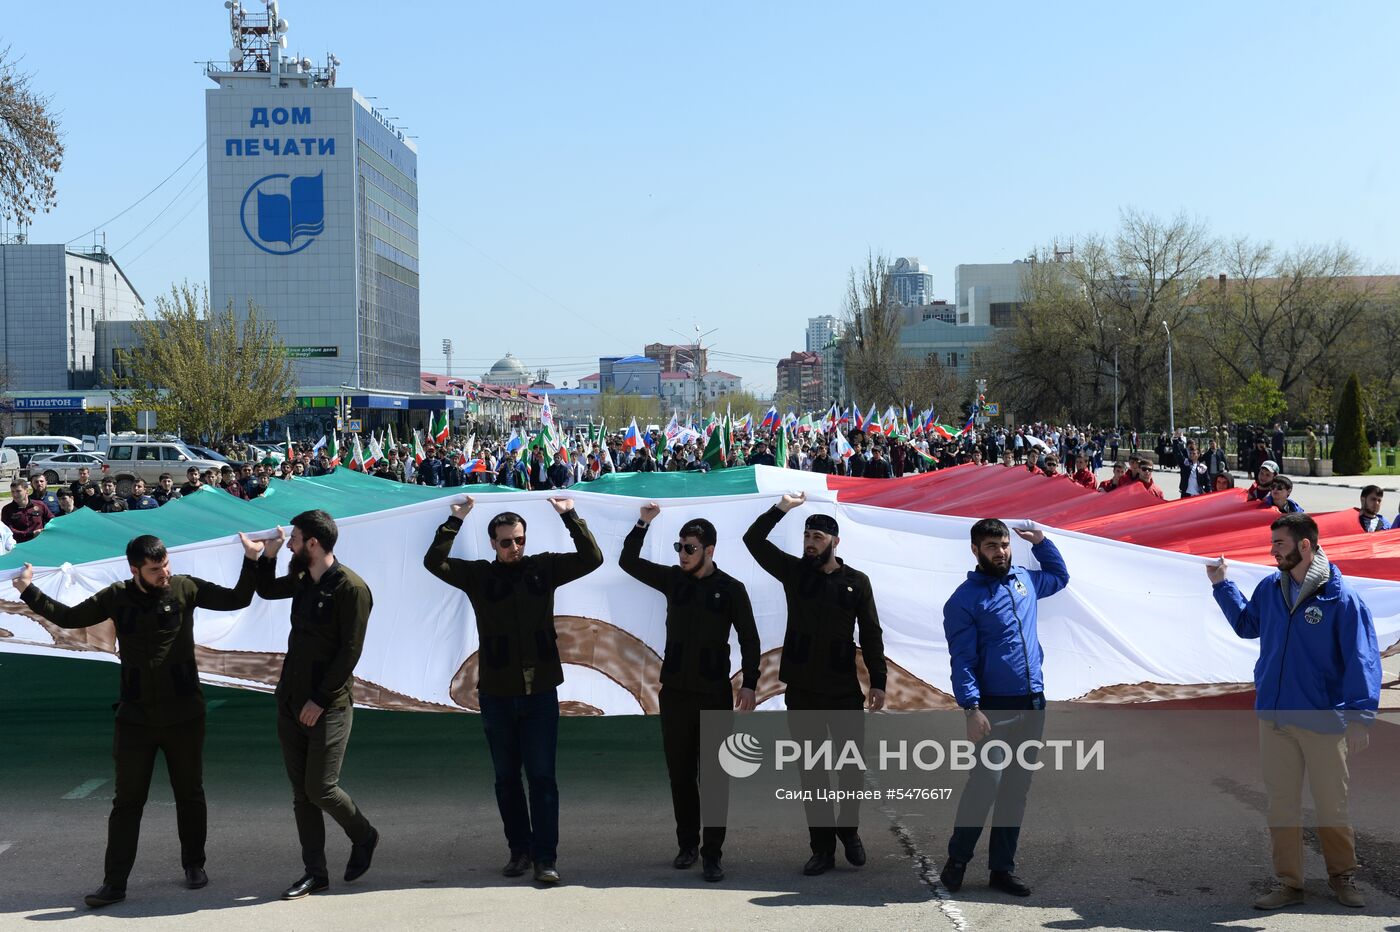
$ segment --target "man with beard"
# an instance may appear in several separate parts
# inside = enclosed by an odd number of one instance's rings
[[[1348,758],[1366,749],[1379,701],[1381,670],[1377,639],[1370,611],[1319,547],[1317,522],[1305,514],[1285,514],[1271,523],[1271,553],[1278,570],[1259,582],[1247,602],[1234,582],[1227,580],[1224,557],[1206,567],[1215,600],[1239,638],[1260,640],[1260,658],[1254,669],[1261,760],[1269,803],[1268,819],[1276,887],[1253,903],[1256,909],[1271,910],[1304,902],[1301,795],[1305,773],[1311,789],[1317,818],[1317,833],[1329,877],[1328,883],[1342,905],[1359,909],[1365,903],[1354,883],[1357,862],[1353,832],[1347,818]]]
[[[245,556],[236,588],[230,589],[187,575],[171,575],[167,550],[159,538],[145,534],[130,541],[125,552],[132,578],[111,584],[77,605],[67,606],[52,599],[32,584],[33,570],[28,562],[12,581],[23,602],[51,623],[66,629],[87,628],[109,619],[114,620],[121,670],[114,736],[115,792],[108,827],[104,879],[100,888],[84,900],[93,909],[125,900],[128,878],[136,857],[140,825],[158,751],[163,752],[176,806],[176,819],[186,886],[195,890],[209,883],[204,867],[207,813],[202,781],[202,754],[205,732],[205,703],[196,666],[193,631],[195,608],[229,612],[249,606],[253,596],[257,557],[263,546],[240,534]]]
[[[293,808],[306,873],[282,894],[283,899],[297,899],[328,889],[324,813],[332,816],[353,843],[343,879],[349,883],[368,871],[380,835],[338,783],[353,718],[353,672],[361,653],[373,600],[368,584],[334,557],[339,530],[329,513],[314,509],[293,517],[288,575],[275,578],[276,555],[286,537],[280,527],[259,561],[257,591],[264,600],[292,599],[288,647],[277,687],[278,731],[284,763],[293,791]]]
[[[978,745],[977,765],[970,774],[959,802],[940,880],[949,891],[958,892],[989,813],[996,807],[989,847],[990,887],[1017,896],[1028,896],[1031,890],[1014,875],[1015,855],[1032,774],[1037,763],[1035,750],[1025,755],[1024,742],[1038,742],[1043,732],[1044,696],[1042,670],[1043,653],[1037,634],[1037,603],[1068,586],[1068,571],[1055,545],[1034,527],[1018,528],[1015,534],[1032,545],[1031,552],[1040,565],[1039,571],[1012,565],[1010,530],[998,519],[981,519],[971,527],[971,548],[978,563],[944,605],[944,630],[949,649],[954,696],[967,717],[967,739]],[[988,740],[1001,741],[1020,751],[1014,763],[1002,759],[1003,768],[988,767],[982,746]]]
[[[1360,503],[1358,519],[1362,530],[1366,533],[1389,530],[1392,526],[1384,517],[1379,514],[1383,500],[1384,490],[1375,484],[1364,487],[1360,494]]]
[[[181,497],[187,496],[199,491],[205,486],[201,479],[199,467],[191,466],[186,470],[187,480],[178,490]]]
[[[123,512],[128,510],[127,501],[117,496],[115,480],[109,476],[102,479],[101,486],[101,493],[97,500],[90,507],[99,512],[105,514]]]
[[[742,538],[758,565],[783,584],[788,617],[778,678],[786,685],[786,707],[800,714],[790,718],[793,739],[818,745],[829,737],[835,747],[864,743],[863,707],[876,712],[884,707],[887,670],[878,615],[869,578],[835,556],[840,539],[838,522],[830,514],[812,514],[805,521],[802,558],[785,553],[767,539],[786,513],[805,503],[805,493],[783,495],[780,502],[758,517]],[[803,867],[804,875],[818,875],[834,867],[835,845],[839,837],[848,863],[863,866],[867,857],[858,832],[859,803],[854,794],[845,798],[836,812],[830,802],[812,799],[818,789],[830,790],[827,774],[804,768],[802,779],[808,798],[806,809],[812,855]],[[839,774],[840,791],[854,793],[863,787],[863,775],[858,768],[844,767]],[[851,635],[857,630],[870,685],[869,699],[862,692],[856,669],[856,648]]]
[[[495,771],[495,793],[511,857],[501,872],[508,877],[522,876],[533,865],[535,882],[555,885],[561,879],[556,866],[559,818],[556,765],[559,706],[557,688],[564,680],[556,639],[553,599],[558,588],[592,572],[604,562],[602,552],[569,498],[548,498],[572,538],[576,553],[544,553],[525,557],[526,520],[512,511],[493,516],[486,528],[496,560],[462,560],[449,556],[463,522],[474,506],[474,497],[466,496],[451,507],[451,515],[438,529],[423,561],[427,571],[468,595],[476,615],[480,647],[478,693],[481,717]],[[521,779],[522,767],[529,781],[529,803]]]
[[[752,711],[756,703],[755,690],[759,676],[760,642],[746,586],[716,567],[713,558],[718,533],[708,519],[698,518],[685,522],[674,545],[679,566],[665,566],[643,559],[640,554],[647,530],[662,510],[655,501],[641,506],[639,520],[625,539],[619,561],[621,570],[666,596],[666,640],[661,671],[660,713],[663,744],[671,789],[679,849],[672,866],[686,870],[702,857],[704,879],[715,883],[725,876],[720,864],[726,827],[705,825],[702,843],[700,794],[697,779],[701,766],[701,712],[706,711]],[[741,652],[742,684],[736,699],[730,679],[731,663],[729,639],[731,629],[737,634]],[[707,784],[727,800],[727,783],[713,754],[706,757]],[[710,810],[716,812],[728,807],[715,805]]]

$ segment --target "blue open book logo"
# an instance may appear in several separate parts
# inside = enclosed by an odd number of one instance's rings
[[[267,175],[252,184],[245,193],[241,207],[241,221],[245,233],[252,243],[270,254],[289,255],[305,249],[324,231],[324,195],[323,172],[314,175],[294,177],[284,173]]]

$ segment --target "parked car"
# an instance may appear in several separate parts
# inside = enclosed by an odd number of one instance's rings
[[[227,463],[231,462],[229,459],[211,448],[190,444],[185,445],[195,456],[205,459],[221,463]]]
[[[91,452],[34,454],[30,459],[26,468],[28,476],[44,475],[50,486],[77,481],[79,468],[86,466],[90,471],[90,478],[97,479],[102,476],[105,460],[101,454]]]
[[[197,456],[184,443],[165,441],[132,441],[122,440],[113,443],[108,450],[106,458],[107,471],[116,481],[118,496],[129,497],[135,480],[138,476],[150,487],[157,483],[161,474],[170,473],[178,482],[183,482],[186,470],[193,465],[201,470],[212,469],[218,470],[225,463]]]

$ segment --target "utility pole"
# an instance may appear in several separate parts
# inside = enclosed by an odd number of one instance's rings
[[[704,418],[704,383],[705,369],[702,352],[704,348],[702,344],[703,339],[716,332],[718,327],[702,334],[698,324],[694,327],[694,339],[682,345],[690,346],[691,352],[690,364],[693,369],[696,386],[695,402],[701,418]],[[686,340],[686,335],[672,329],[672,332]]]
[[[1171,437],[1175,438],[1174,411],[1173,374],[1172,359],[1172,347],[1171,332],[1167,322],[1163,319],[1162,324],[1167,334],[1168,343],[1167,348],[1167,367],[1169,402],[1169,432]]]

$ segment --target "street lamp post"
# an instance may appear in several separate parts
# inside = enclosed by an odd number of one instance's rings
[[[1114,369],[1114,428],[1115,434],[1119,429],[1119,347],[1115,344]]]
[[[1171,332],[1167,322],[1163,319],[1162,324],[1167,334],[1168,343],[1167,348],[1167,367],[1169,402],[1169,432],[1171,437],[1175,437],[1174,413],[1173,371],[1172,366],[1172,347]]]

